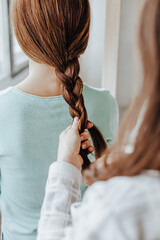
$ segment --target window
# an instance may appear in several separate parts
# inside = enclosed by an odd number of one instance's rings
[[[28,59],[24,54],[19,45],[12,30],[10,30],[11,28],[9,22],[9,6],[11,2],[11,0],[0,0],[0,80],[1,80],[9,76],[13,76],[17,74],[22,70],[28,66]]]
[[[23,69],[27,66],[28,66],[28,59],[21,49],[19,45],[13,32],[12,31],[11,39],[11,43],[10,41],[11,47],[11,68],[12,76],[13,76]]]
[[[9,63],[8,59],[9,51],[8,32],[8,27],[7,29],[8,21],[7,10],[7,6],[6,1],[1,0],[0,3],[0,79],[4,78],[9,70]]]

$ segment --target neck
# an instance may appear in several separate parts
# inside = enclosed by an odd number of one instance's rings
[[[61,95],[62,91],[61,90],[61,85],[57,78],[55,71],[55,68],[52,67],[44,64],[40,64],[30,60],[29,63],[29,76],[23,81],[19,84],[18,83],[17,88],[19,88],[21,90],[34,95],[44,96],[48,97],[49,96],[54,96]]]

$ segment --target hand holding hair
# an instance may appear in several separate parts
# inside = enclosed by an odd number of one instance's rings
[[[91,145],[90,141],[88,140],[89,138],[89,133],[86,131],[79,135],[80,121],[77,117],[75,117],[72,124],[65,130],[61,133],[59,140],[58,157],[58,161],[64,161],[69,163],[73,165],[79,169],[82,167],[83,163],[83,159],[80,154],[80,149],[88,150],[88,154],[89,153],[93,152],[94,148]],[[93,126],[93,124],[89,122],[88,121],[87,128],[87,129],[91,129]]]

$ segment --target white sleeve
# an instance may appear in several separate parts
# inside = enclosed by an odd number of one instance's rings
[[[72,204],[71,208],[71,212],[72,224],[67,227],[65,231],[65,236],[63,240],[105,240],[103,239],[110,240],[127,240],[129,239],[121,227],[119,223],[120,223],[117,219],[117,215],[112,208],[112,202],[115,195],[109,194],[109,198],[108,196],[106,202],[106,192],[103,191],[103,183],[99,182],[92,185],[85,193],[83,201],[79,203]],[[110,197],[112,195],[112,200]]]
[[[89,187],[85,194],[82,202],[80,202],[80,191],[81,175],[80,171],[69,163],[57,162],[51,166],[47,183],[45,197],[42,209],[38,232],[38,236],[37,240],[105,240],[129,240],[159,239],[157,238],[149,238],[145,237],[150,233],[148,226],[148,223],[153,225],[150,229],[159,229],[159,220],[159,216],[156,210],[157,221],[149,221],[151,215],[155,219],[154,213],[149,213],[149,203],[150,195],[147,196],[145,188],[146,184],[144,184],[144,189],[140,189],[138,177],[136,184],[135,183],[131,178],[121,177],[105,182],[98,182]],[[152,231],[150,235],[154,235]]]
[[[41,213],[38,230],[38,235],[37,240],[58,240],[63,239],[65,230],[66,227],[70,225],[72,221],[71,216],[70,210],[71,204],[75,202],[79,202],[81,199],[80,185],[81,183],[81,174],[79,170],[75,167],[68,163],[64,162],[56,162],[51,165],[49,172],[49,175],[46,186],[46,191]]]
[[[71,208],[71,212],[72,224],[66,229],[65,233],[65,237],[63,240],[109,240],[135,240],[158,239],[157,236],[159,236],[160,230],[158,234],[156,232],[159,227],[159,216],[156,210],[153,214],[153,206],[151,206],[151,212],[149,211],[149,207],[148,198],[145,190],[138,187],[139,181],[135,184],[130,184],[128,179],[121,180],[121,178],[117,178],[116,180],[105,182],[98,182],[92,185],[86,192],[82,203],[73,204]],[[137,188],[135,190],[133,186]],[[149,221],[151,217],[152,221]]]
[[[39,223],[37,240],[88,240],[107,239],[112,240],[116,239],[117,233],[120,240],[128,240],[122,237],[122,234],[116,222],[114,217],[110,211],[106,211],[108,207],[107,205],[103,207],[103,196],[101,196],[101,183],[94,184],[94,186],[90,187],[84,197],[83,202],[80,202],[81,198],[80,186],[81,180],[81,175],[80,171],[69,163],[61,162],[56,162],[51,165],[50,169],[46,187],[46,191],[41,213],[41,217]],[[116,230],[116,237],[115,235],[115,229]]]

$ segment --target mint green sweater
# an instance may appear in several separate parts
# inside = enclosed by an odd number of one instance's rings
[[[1,179],[1,196],[0,201],[2,216],[2,230],[5,240],[36,240],[37,227],[44,195],[45,188],[49,167],[52,162],[56,161],[59,135],[69,124],[70,126],[72,120],[69,114],[68,107],[62,96],[46,97],[41,97],[28,94],[21,91],[13,87],[0,92],[0,157]],[[118,121],[118,108],[115,100],[108,91],[95,89],[85,85],[83,91],[86,107],[88,112],[89,120],[94,122],[100,129],[103,133],[109,143],[114,137],[117,131]]]

